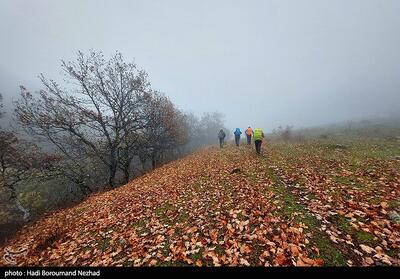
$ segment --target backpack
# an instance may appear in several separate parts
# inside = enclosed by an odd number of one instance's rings
[[[246,130],[246,134],[250,136],[251,134],[252,136],[252,132],[253,132],[251,128],[249,128]]]
[[[220,130],[222,131],[219,131],[218,137],[222,139],[223,137],[224,139],[226,135],[224,131]]]
[[[235,132],[234,133],[235,136],[240,136],[242,133],[239,128],[236,128]]]

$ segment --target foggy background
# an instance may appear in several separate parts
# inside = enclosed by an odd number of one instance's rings
[[[309,1],[171,1],[152,0],[140,1],[40,1],[0,0],[0,91],[3,95],[5,105],[18,97],[20,83],[32,90],[42,88],[37,76],[41,73],[62,83],[60,59],[74,60],[79,49],[85,52],[91,49],[103,51],[107,58],[117,50],[122,52],[126,60],[135,62],[148,73],[153,87],[167,94],[180,109],[200,114],[206,111],[221,111],[225,116],[226,126],[245,128],[249,125],[262,127],[269,131],[280,125],[291,124],[298,128],[353,119],[387,116],[398,113],[400,101],[400,16],[400,1],[395,0]]]

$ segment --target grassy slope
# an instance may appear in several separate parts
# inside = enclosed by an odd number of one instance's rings
[[[270,144],[262,156],[255,155],[252,146],[228,146],[221,150],[215,147],[206,149],[166,165],[115,190],[92,196],[78,206],[52,214],[20,232],[7,246],[14,251],[26,245],[28,254],[16,254],[12,257],[18,265],[120,265],[124,266],[147,265],[350,265],[392,264],[399,265],[399,225],[388,220],[388,213],[392,210],[399,210],[399,162],[392,159],[398,150],[396,142],[345,142],[346,149],[337,150],[332,142],[318,142],[298,145],[288,144]]]

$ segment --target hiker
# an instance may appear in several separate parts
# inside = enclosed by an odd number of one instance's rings
[[[239,146],[240,138],[240,136],[242,133],[240,129],[241,128],[236,128],[235,132],[234,130],[235,140],[236,146]]]
[[[221,129],[218,134],[219,141],[220,145],[220,148],[223,148],[224,140],[224,139],[226,136],[225,131],[224,133],[223,129]]]
[[[256,128],[254,131],[254,138],[255,146],[257,154],[260,154],[261,150],[261,146],[263,138],[264,138],[264,134],[261,128]]]
[[[247,144],[250,145],[251,143],[251,139],[253,132],[253,131],[250,126],[246,129],[246,133],[245,131],[247,139]]]

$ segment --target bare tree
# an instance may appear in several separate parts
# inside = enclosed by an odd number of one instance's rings
[[[287,125],[283,130],[280,126],[280,135],[282,139],[286,142],[290,141],[292,138],[292,132],[293,126],[291,126]]]
[[[185,122],[185,126],[187,130],[187,134],[188,138],[187,142],[184,146],[184,147],[188,153],[189,152],[195,149],[200,146],[201,146],[202,142],[202,140],[200,136],[200,121],[198,117],[192,113],[185,113],[183,116],[183,121]]]
[[[153,96],[151,104],[147,107],[148,109],[147,113],[149,121],[144,136],[147,143],[143,147],[148,150],[141,155],[146,156],[151,159],[153,169],[155,168],[157,163],[161,158],[166,150],[170,150],[187,142],[188,136],[183,114],[175,108],[172,102],[164,95],[156,92]]]
[[[21,98],[16,103],[15,113],[20,124],[30,133],[45,139],[57,148],[57,154],[63,158],[58,170],[78,186],[84,196],[95,190],[90,186],[100,183],[102,175],[107,174],[106,183],[112,187],[118,185],[119,173],[123,178],[123,183],[127,183],[131,177],[132,163],[135,156],[139,157],[143,165],[150,160],[154,169],[159,162],[177,153],[189,140],[193,131],[189,124],[187,115],[181,113],[166,96],[151,89],[145,72],[132,63],[125,63],[121,54],[117,53],[107,62],[101,53],[92,51],[87,56],[80,52],[75,62],[62,62],[62,69],[67,80],[64,87],[40,74],[44,89],[33,94],[21,86]],[[206,145],[214,141],[218,130],[223,126],[222,115],[214,113],[204,116],[197,127],[202,127],[201,142]]]
[[[198,131],[199,135],[198,135],[201,140],[201,145],[206,145],[215,143],[217,139],[217,135],[220,129],[225,129],[226,131],[226,128],[224,128],[223,114],[222,114],[218,112],[215,112],[211,113],[204,113],[199,123],[199,129]]]
[[[62,67],[68,82],[68,89],[62,87],[53,80],[46,79],[42,74],[40,78],[45,88],[35,97],[23,87],[21,87],[21,98],[16,104],[16,114],[21,124],[32,133],[45,138],[55,145],[64,157],[74,161],[78,153],[88,158],[94,158],[103,164],[108,170],[108,184],[112,187],[116,186],[115,179],[120,160],[120,151],[131,145],[136,138],[133,133],[145,128],[147,118],[143,112],[151,97],[150,85],[147,79],[147,74],[132,63],[125,63],[121,54],[117,53],[107,62],[101,52],[91,51],[87,57],[80,51],[75,62],[68,62],[62,61]]]

